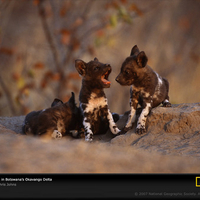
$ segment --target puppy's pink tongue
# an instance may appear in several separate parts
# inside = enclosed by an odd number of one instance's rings
[[[104,84],[111,84],[111,82],[105,79],[103,75],[101,78],[101,79]]]

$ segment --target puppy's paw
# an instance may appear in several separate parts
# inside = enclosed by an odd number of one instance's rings
[[[120,131],[116,125],[112,126],[110,126],[110,128],[111,132],[115,135],[120,134],[121,130]]]
[[[85,135],[85,141],[90,142],[94,141],[93,140],[93,134],[90,133],[90,134]]]
[[[54,130],[51,136],[53,137],[51,138],[58,140],[62,138],[62,134],[57,130]]]
[[[122,131],[120,129],[116,128],[114,134],[118,134]]]
[[[133,128],[133,126],[127,127],[125,125],[124,130],[126,132],[127,132]]]
[[[118,133],[116,134],[118,135],[122,135],[127,133],[125,132],[127,132],[132,129],[130,128],[132,127],[126,127],[126,126]]]
[[[122,129],[120,132],[115,135],[115,136],[124,135],[126,132]]]
[[[146,129],[144,125],[138,125],[136,129],[136,133],[139,135],[143,135],[142,134],[146,133]]]
[[[169,102],[165,102],[163,105],[163,107],[171,107],[171,103]]]
[[[163,107],[171,107],[171,103],[166,99],[163,103]]]
[[[69,131],[72,136],[73,137],[77,138],[79,134],[80,133],[76,130],[71,130]]]

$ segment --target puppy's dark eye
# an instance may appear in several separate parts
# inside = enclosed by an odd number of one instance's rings
[[[100,68],[101,67],[97,66],[94,68],[94,71],[98,71]]]
[[[126,70],[125,73],[127,75],[131,74],[130,73],[130,72]]]

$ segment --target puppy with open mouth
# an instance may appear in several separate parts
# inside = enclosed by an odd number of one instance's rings
[[[83,117],[83,124],[85,131],[85,141],[93,141],[93,134],[101,134],[105,133],[109,128],[113,134],[118,134],[120,131],[115,123],[120,117],[116,114],[112,114],[108,107],[108,102],[106,96],[104,92],[104,88],[110,88],[111,83],[108,79],[112,69],[110,65],[99,62],[97,58],[87,63],[79,59],[75,60],[75,66],[78,72],[82,77],[82,87],[79,95],[80,107]]]

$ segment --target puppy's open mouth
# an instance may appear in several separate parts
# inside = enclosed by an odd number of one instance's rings
[[[109,70],[105,72],[101,77],[101,81],[106,85],[112,84],[111,83],[108,79],[109,75],[111,72],[111,70]]]

